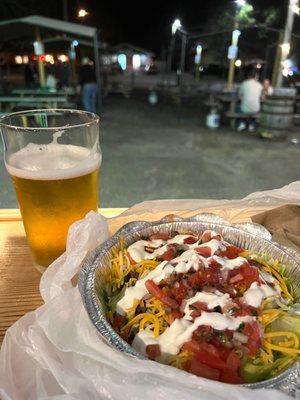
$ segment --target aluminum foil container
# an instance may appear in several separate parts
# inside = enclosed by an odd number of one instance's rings
[[[93,324],[101,336],[113,347],[131,356],[145,359],[145,357],[136,351],[115,332],[106,318],[107,307],[106,302],[110,284],[111,271],[110,262],[112,249],[118,248],[120,237],[124,238],[126,247],[138,240],[158,232],[192,232],[197,233],[209,229],[214,230],[222,235],[224,239],[233,244],[256,252],[266,254],[282,262],[287,267],[286,274],[293,283],[296,297],[296,301],[300,301],[300,255],[296,252],[286,248],[272,241],[270,233],[263,227],[254,223],[231,224],[218,216],[204,213],[196,215],[190,218],[183,219],[174,215],[169,215],[160,220],[155,222],[137,221],[126,224],[108,240],[93,251],[85,260],[79,276],[79,288],[85,308]],[[260,382],[242,385],[253,389],[260,388],[274,388],[279,389],[295,397],[297,391],[300,387],[300,363],[296,362],[293,366],[274,378]]]

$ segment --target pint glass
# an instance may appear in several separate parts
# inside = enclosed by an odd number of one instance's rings
[[[68,229],[73,222],[82,218],[91,210],[98,210],[98,175],[101,162],[101,152],[99,142],[99,117],[91,113],[74,110],[35,110],[8,114],[0,119],[0,126],[4,145],[5,163],[14,185],[21,212],[28,243],[33,257],[34,264],[38,270],[42,271],[65,250],[66,240]]]

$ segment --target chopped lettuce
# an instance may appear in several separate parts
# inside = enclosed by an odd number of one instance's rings
[[[270,324],[267,330],[269,332],[283,331],[294,332],[299,338],[300,340],[300,317],[295,315],[296,316],[290,316],[288,314],[281,316],[274,321]]]
[[[115,312],[116,308],[116,306],[118,302],[124,295],[126,289],[125,285],[120,292],[115,295],[109,297],[108,303],[109,309],[113,312]]]

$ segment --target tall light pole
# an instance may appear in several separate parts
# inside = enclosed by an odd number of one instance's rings
[[[196,47],[195,64],[195,79],[198,83],[200,75],[200,69],[199,71],[201,60],[202,51],[202,47],[199,43]]]
[[[228,50],[228,57],[230,61],[229,68],[227,84],[227,90],[231,90],[233,86],[235,69],[235,63],[237,58],[238,48],[238,40],[241,33],[238,29],[234,29],[232,33],[232,40],[231,45]],[[237,23],[235,23],[235,28],[237,28]]]
[[[170,46],[168,62],[168,67],[167,69],[170,73],[172,70],[172,66],[173,56],[175,45],[175,35],[178,29],[180,29],[182,25],[180,19],[176,18],[178,19],[175,19],[172,25],[171,32],[172,33]]]
[[[234,80],[235,66],[235,62],[237,58],[238,48],[238,40],[241,33],[238,29],[238,25],[237,18],[238,14],[243,7],[247,5],[247,4],[246,0],[235,0],[237,10],[235,14],[234,23],[234,29],[232,33],[232,38],[231,45],[228,50],[229,67],[227,83],[227,90],[232,90]]]
[[[289,0],[288,5],[287,15],[285,27],[282,38],[282,42],[278,46],[279,62],[276,69],[274,80],[274,87],[282,87],[283,77],[282,73],[283,63],[289,55],[290,49],[290,44],[291,38],[294,19],[295,13],[299,14],[299,5],[298,0]],[[280,40],[281,42],[281,37]]]

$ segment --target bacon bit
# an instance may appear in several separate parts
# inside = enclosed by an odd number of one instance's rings
[[[159,287],[154,281],[149,279],[145,283],[145,285],[149,293],[151,293],[154,297],[158,299],[166,305],[173,309],[178,309],[179,307],[178,303],[173,299],[171,298],[161,289]]]
[[[155,250],[155,248],[149,246],[145,246],[144,249],[145,251],[149,253],[153,253]]]
[[[167,316],[169,316],[170,324],[176,319],[178,319],[182,318],[184,314],[181,311],[177,310],[172,310],[170,314]]]
[[[173,245],[167,245],[167,249],[160,257],[160,259],[168,261],[172,260],[175,256],[177,251],[175,246]]]
[[[155,233],[157,234],[153,234],[148,238],[151,240],[162,240],[166,241],[170,239],[171,237],[166,233]]]
[[[203,302],[197,301],[197,302],[190,304],[190,307],[195,309],[199,311],[208,311],[207,304]]]
[[[149,359],[154,360],[161,355],[161,353],[160,348],[158,344],[151,344],[146,346],[146,352],[148,356]]]
[[[229,281],[229,283],[233,284],[239,282],[243,280],[244,278],[242,274],[238,273],[238,274],[232,277]]]
[[[213,258],[209,261],[209,266],[213,268],[218,268],[222,266],[222,264],[221,264]],[[225,269],[224,271],[226,271]]]

